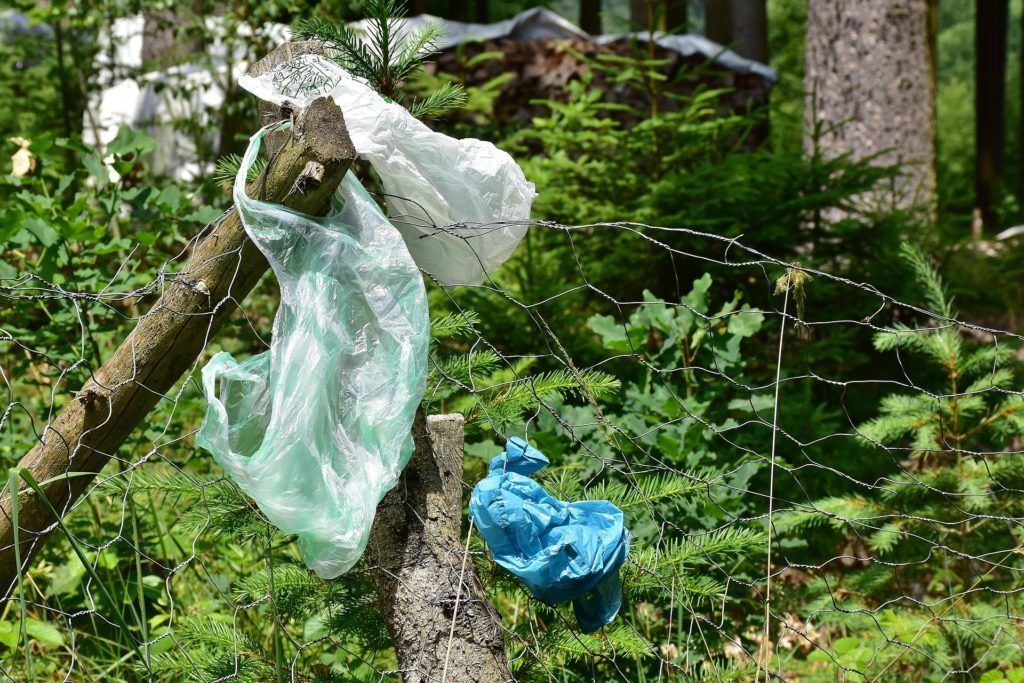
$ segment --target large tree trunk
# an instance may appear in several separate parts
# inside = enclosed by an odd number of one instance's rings
[[[444,681],[451,683],[496,683],[513,680],[507,662],[500,619],[489,603],[464,546],[462,530],[463,488],[463,418],[459,414],[424,417],[420,412],[414,425],[415,451],[396,488],[387,494],[379,506],[367,548],[366,560],[377,589],[405,683]]]
[[[490,9],[489,0],[475,0],[474,9],[474,22],[485,24],[490,22]]]
[[[39,443],[18,463],[40,482],[52,506],[65,515],[132,431],[181,376],[192,369],[204,348],[269,267],[266,261],[247,236],[234,207],[205,230],[206,236],[198,241],[183,271],[169,280],[157,304],[140,319],[135,330],[47,426]],[[281,147],[265,177],[250,184],[248,191],[305,213],[322,215],[329,209],[330,199],[355,157],[340,108],[326,97],[314,102],[297,117],[291,144]],[[19,494],[19,542],[23,568],[29,565],[56,521],[44,502],[23,487]],[[0,506],[0,591],[6,600],[15,584],[18,570],[14,552],[15,530],[12,524],[10,491],[5,489]],[[252,68],[254,74],[292,55],[292,45],[284,45]],[[278,111],[277,118],[288,118]]]
[[[743,57],[764,63],[768,63],[767,26],[767,0],[732,0],[732,49]]]
[[[201,3],[191,2],[191,8],[183,7],[176,12],[172,10],[156,10],[145,13],[141,56],[143,64],[150,71],[173,66],[176,59],[190,57],[203,52],[206,48],[206,41],[201,32],[191,25],[196,16],[201,16],[202,8]]]
[[[469,13],[469,9],[468,0],[449,0],[448,7],[448,12],[445,18],[456,21],[463,22],[468,21]]]
[[[686,34],[688,31],[688,4],[687,0],[664,0],[663,29],[667,32],[677,34]]]
[[[648,0],[629,0],[629,14],[630,30],[637,32],[647,31],[649,28],[649,5]]]
[[[584,31],[594,36],[602,34],[602,27],[601,10],[602,12],[601,0],[580,0],[580,14],[579,18],[580,26]]]
[[[857,159],[879,154],[878,164],[906,163],[901,179],[893,185],[882,187],[865,200],[879,207],[923,207],[934,220],[935,194],[935,82],[931,35],[932,0],[809,0],[805,81],[807,95],[816,99],[805,108],[808,132],[819,122],[824,132],[818,142],[828,155],[850,154]]]
[[[708,39],[725,47],[730,47],[733,41],[733,13],[732,0],[705,0],[705,35]]]
[[[1007,52],[1008,0],[976,0],[975,46],[976,54],[975,73],[976,77],[975,104],[976,120],[975,143],[976,158],[975,171],[976,208],[980,210],[984,224],[993,225],[995,220],[992,208],[993,190],[1003,171],[1004,162],[1003,147],[1004,142],[1005,76]]]

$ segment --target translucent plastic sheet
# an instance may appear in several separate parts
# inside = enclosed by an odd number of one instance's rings
[[[243,76],[238,84],[263,100],[281,104],[288,101],[301,108],[320,96],[330,96],[341,106],[352,141],[359,154],[371,163],[384,185],[390,218],[401,233],[417,265],[445,284],[479,284],[510,256],[525,233],[535,191],[513,159],[490,143],[474,139],[457,140],[433,131],[398,104],[387,102],[366,84],[330,60],[312,55],[302,55],[286,62],[261,77]]]
[[[581,629],[591,633],[612,622],[621,607],[621,580],[618,572],[627,557],[631,536],[624,526],[623,513],[608,501],[588,501],[568,503],[553,498],[539,484],[527,476],[549,464],[546,457],[521,439],[513,438],[507,443],[505,452],[492,459],[488,475],[475,486],[470,501],[470,512],[495,561],[520,578],[536,599],[552,605],[571,600]]]
[[[238,363],[227,353],[218,353],[201,372],[209,408],[197,438],[282,532],[298,535],[302,559],[321,577],[332,578],[352,568],[364,550],[378,501],[394,486],[413,449],[411,426],[425,388],[429,322],[423,279],[397,231],[351,173],[343,180],[330,215],[322,218],[303,215],[285,207],[248,198],[245,189],[246,173],[257,156],[264,130],[253,137],[234,185],[234,200],[247,233],[269,261],[280,285],[282,303],[275,318],[270,350]]]

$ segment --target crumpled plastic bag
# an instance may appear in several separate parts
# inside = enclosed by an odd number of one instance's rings
[[[429,129],[399,104],[386,101],[363,80],[355,77],[331,60],[314,55],[301,55],[258,77],[246,75],[239,79],[239,85],[259,98],[277,104],[289,102],[301,108],[321,96],[330,96],[341,106],[355,150],[373,166],[383,184],[391,220],[400,231],[414,259],[422,269],[446,285],[478,285],[509,257],[525,234],[535,191],[513,159],[490,143],[474,139],[457,140]]]
[[[282,206],[249,198],[244,190],[247,173],[258,154],[265,128],[253,136],[234,184],[234,201],[248,235],[267,258],[280,284],[281,302],[274,323],[270,350],[238,363],[229,353],[218,353],[202,370],[203,389],[209,404],[197,440],[284,533],[297,534],[300,552],[307,565],[323,578],[333,578],[353,567],[365,548],[378,502],[396,483],[413,450],[411,427],[425,388],[429,335],[429,318],[423,279],[398,233],[351,173],[345,176],[328,217],[307,216]]]
[[[469,507],[476,526],[497,563],[521,579],[534,597],[551,606],[571,599],[581,631],[590,633],[612,622],[620,609],[622,598],[619,570],[627,557],[631,537],[624,525],[623,512],[608,501],[587,501],[568,503],[553,498],[536,482],[527,476],[548,465],[548,458],[518,437],[507,441],[505,452],[492,459],[488,475],[477,484],[472,493]]]

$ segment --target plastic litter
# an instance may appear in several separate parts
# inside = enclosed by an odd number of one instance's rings
[[[281,305],[275,318],[270,350],[238,363],[228,352],[215,355],[202,371],[203,387],[209,406],[197,439],[282,532],[298,535],[302,558],[321,578],[333,578],[353,567],[364,550],[378,501],[394,486],[413,449],[411,427],[425,388],[430,323],[423,280],[397,231],[351,173],[343,180],[329,216],[321,218],[304,215],[280,205],[250,199],[245,193],[246,174],[259,152],[265,128],[253,136],[234,184],[234,200],[247,233],[269,261],[281,287]]]
[[[313,55],[301,55],[258,77],[246,75],[239,79],[239,85],[263,100],[281,104],[288,101],[301,108],[321,96],[330,96],[341,106],[352,142],[358,153],[372,165],[383,184],[391,220],[401,233],[417,265],[445,285],[478,285],[510,256],[525,233],[535,191],[513,159],[490,143],[474,139],[457,140],[433,131],[398,104],[386,101],[361,79],[354,77],[331,60]]]
[[[620,610],[622,598],[619,570],[627,556],[631,537],[624,525],[623,512],[608,501],[563,502],[554,498],[528,476],[550,463],[544,455],[521,439],[508,440],[505,452],[492,459],[488,475],[477,484],[471,496],[470,511],[479,532],[484,539],[496,562],[520,578],[536,599],[551,605],[571,600],[582,632],[593,632],[611,622]]]

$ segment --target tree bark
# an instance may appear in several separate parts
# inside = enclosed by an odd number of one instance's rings
[[[173,66],[175,61],[180,58],[186,58],[204,52],[206,48],[206,41],[201,32],[190,26],[190,21],[204,13],[201,3],[192,2],[191,7],[185,6],[176,11],[172,10],[155,10],[144,13],[144,24],[141,55],[143,65],[150,71]]]
[[[814,100],[805,109],[808,148],[815,143],[810,133],[817,122],[823,131],[816,143],[830,155],[848,154],[857,159],[878,155],[877,164],[905,164],[899,182],[878,189],[862,200],[879,208],[924,208],[929,219],[934,222],[935,198],[935,79],[931,35],[932,0],[810,0],[808,9],[805,89]]]
[[[447,18],[455,21],[464,22],[468,21],[469,11],[468,0],[449,0]]]
[[[732,49],[741,56],[767,64],[769,58],[767,40],[767,0],[732,0]]]
[[[976,55],[975,70],[976,77],[975,104],[976,119],[975,142],[976,161],[975,174],[976,208],[980,210],[984,225],[995,225],[995,218],[992,207],[993,189],[1003,172],[1004,160],[1003,150],[1005,126],[1004,118],[1005,102],[1005,77],[1007,53],[1008,0],[976,0],[975,42]]]
[[[705,0],[705,36],[710,40],[724,47],[731,47],[733,40],[732,0]]]
[[[485,24],[490,22],[490,9],[489,0],[475,0],[474,7],[474,22]]]
[[[663,15],[664,31],[675,34],[686,34],[688,31],[688,4],[687,0],[664,0],[664,10]]]
[[[647,31],[649,27],[649,7],[648,0],[629,0],[629,15],[630,31],[638,32]]]
[[[379,505],[367,549],[366,557],[394,644],[404,683],[424,683],[444,680],[448,683],[495,683],[513,680],[506,659],[501,621],[489,603],[465,550],[462,528],[463,419],[461,415],[441,415],[425,418],[419,413],[414,427],[415,451],[396,488],[387,494]]]
[[[202,350],[269,267],[263,256],[248,239],[234,207],[203,231],[207,235],[198,241],[184,270],[169,280],[161,297],[117,350],[47,426],[40,441],[19,463],[40,483],[53,507],[65,515],[141,420],[185,372],[192,370]],[[339,106],[323,97],[298,114],[289,143],[280,148],[263,177],[250,184],[249,191],[307,214],[325,214],[335,191],[355,156]],[[19,541],[23,568],[29,565],[57,520],[39,497],[24,488],[19,493]],[[0,506],[0,587],[6,600],[16,582],[18,569],[14,554],[15,531],[11,522],[11,494],[6,488]],[[253,66],[254,74],[279,62],[293,54],[287,44]]]
[[[580,0],[580,17],[579,15],[580,28],[584,31],[593,36],[601,35],[602,31],[602,17],[601,19],[602,4],[601,0]]]

